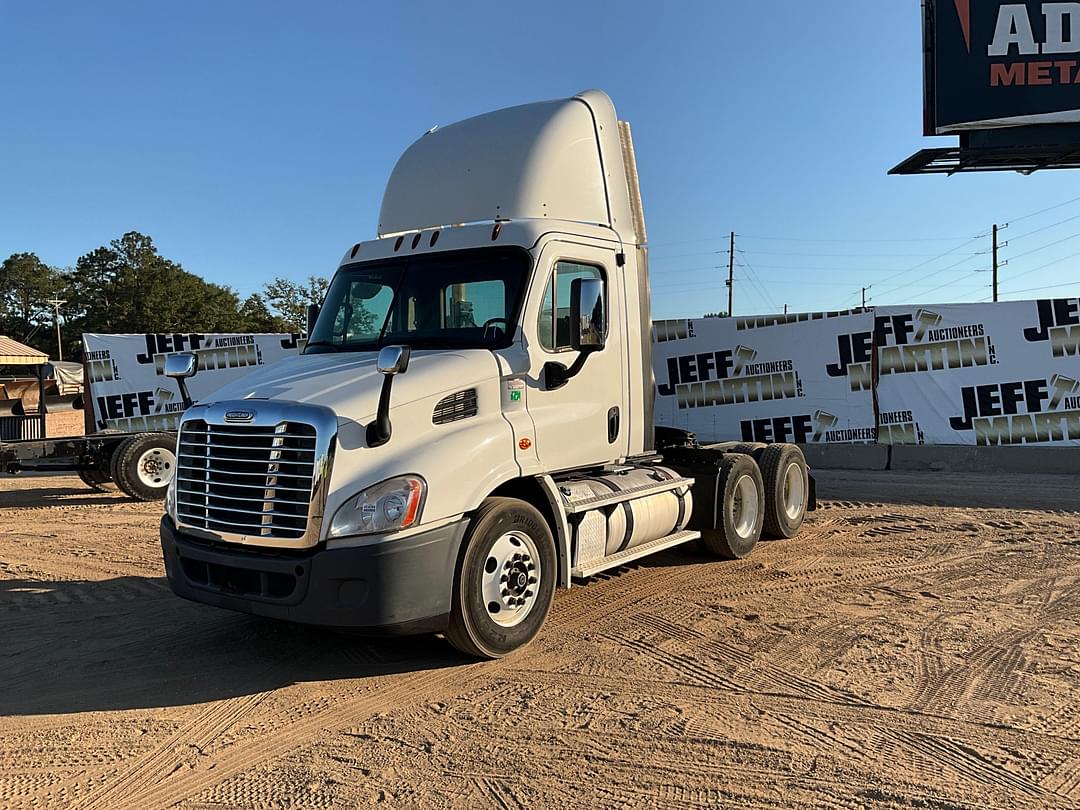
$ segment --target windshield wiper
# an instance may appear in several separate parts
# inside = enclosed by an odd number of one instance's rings
[[[305,353],[307,348],[315,346],[326,346],[331,348],[335,351],[341,351],[341,344],[326,340],[308,341],[305,346]]]

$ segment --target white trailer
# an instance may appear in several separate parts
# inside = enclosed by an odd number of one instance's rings
[[[795,445],[697,446],[691,435],[653,428],[654,387],[646,235],[630,132],[604,92],[590,91],[568,98],[501,110],[430,131],[406,150],[391,174],[382,202],[378,238],[349,247],[314,320],[304,354],[253,372],[186,411],[179,429],[176,476],[167,496],[160,536],[170,585],[177,594],[195,601],[286,620],[380,632],[441,632],[459,650],[481,657],[499,657],[531,641],[545,620],[555,589],[651,553],[697,539],[720,558],[748,555],[762,533],[792,537],[812,502],[812,482]]]

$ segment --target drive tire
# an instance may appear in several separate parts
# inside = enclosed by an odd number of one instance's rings
[[[702,544],[711,554],[722,559],[741,559],[750,554],[761,536],[765,508],[765,495],[761,473],[758,466],[750,456],[745,454],[729,453],[721,459],[717,483],[718,497],[721,506],[720,527],[702,531]]]
[[[167,488],[176,472],[176,438],[166,433],[146,433],[126,438],[114,451],[111,462],[112,478],[122,492],[133,498],[142,501],[160,500],[165,497]]]
[[[770,444],[761,453],[759,460],[766,496],[765,516],[763,533],[765,537],[773,539],[785,539],[793,537],[798,533],[805,518],[809,495],[809,482],[807,465],[801,449],[793,444]]]
[[[113,491],[114,487],[106,486],[113,483],[110,476],[104,471],[97,469],[81,469],[77,473],[80,480],[87,486],[94,490],[101,492]]]
[[[490,659],[499,658],[529,643],[538,633],[550,609],[557,579],[557,555],[551,530],[541,513],[529,503],[512,498],[492,497],[485,500],[473,515],[455,576],[451,612],[445,637],[454,648],[470,656]],[[503,571],[515,578],[515,587],[524,589],[511,594],[499,580]],[[519,592],[526,605],[507,607],[505,600],[518,598]],[[525,585],[517,581],[520,576],[526,576]],[[533,569],[525,570],[529,563],[535,564]],[[540,574],[530,583],[536,570]],[[492,587],[501,590],[493,595]],[[513,559],[514,555],[522,556],[521,560]]]
[[[762,451],[767,447],[767,443],[757,442],[740,442],[731,447],[728,452],[734,453],[745,454],[751,456],[757,461]]]

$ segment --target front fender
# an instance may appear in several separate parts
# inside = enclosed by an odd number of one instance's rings
[[[326,508],[327,528],[333,514],[346,500],[365,488],[392,477],[408,474],[419,475],[427,482],[427,496],[419,526],[451,519],[476,509],[487,495],[502,483],[520,476],[522,472],[515,459],[513,430],[501,413],[500,393],[497,378],[470,386],[477,389],[477,415],[441,425],[432,423],[433,407],[447,391],[391,409],[392,436],[386,444],[373,448],[366,444],[366,424],[350,420],[339,420],[338,446]]]

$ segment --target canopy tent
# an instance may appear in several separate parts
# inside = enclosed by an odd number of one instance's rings
[[[68,393],[80,393],[84,386],[84,370],[82,364],[68,361],[49,361],[46,366],[47,375],[55,380],[58,391],[61,395]]]
[[[39,434],[38,438],[45,438],[46,434],[45,375],[45,365],[48,361],[48,355],[33,348],[0,334],[0,366],[9,365],[24,365],[35,366],[35,375],[38,381],[37,402],[33,403],[33,398],[23,398],[24,407],[28,405],[32,406],[36,405]]]
[[[0,334],[0,366],[7,365],[41,365],[48,362],[48,355],[33,348]]]

